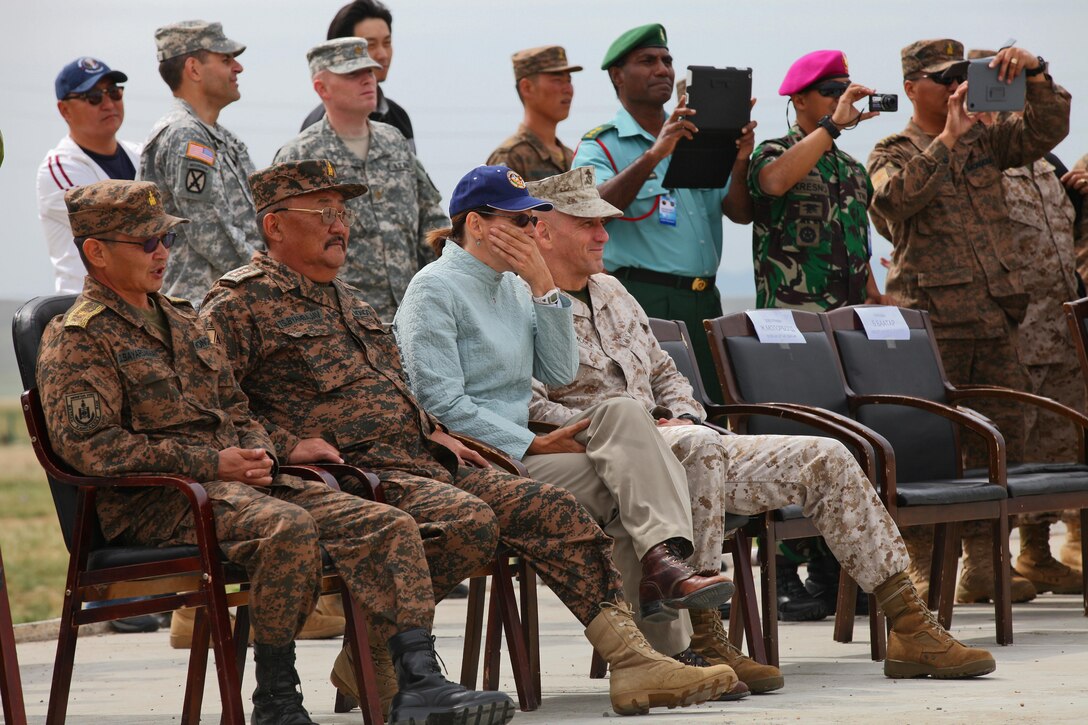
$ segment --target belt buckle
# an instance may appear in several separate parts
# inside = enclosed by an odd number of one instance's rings
[[[697,277],[692,280],[691,287],[692,291],[701,292],[708,288],[708,281],[703,278]]]

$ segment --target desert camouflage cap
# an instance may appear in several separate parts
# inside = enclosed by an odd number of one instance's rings
[[[345,200],[367,193],[368,187],[363,184],[338,182],[334,165],[326,159],[279,163],[255,172],[248,177],[254,200],[255,209],[259,212],[280,201],[293,197],[321,190],[333,190],[339,192]]]
[[[187,219],[166,214],[158,187],[153,182],[141,181],[115,180],[110,179],[67,190],[64,197],[74,238],[116,232],[141,238],[160,234],[181,223],[189,223]]]
[[[367,41],[361,38],[351,37],[330,40],[311,48],[307,53],[309,68],[312,77],[322,70],[327,70],[337,74],[347,74],[363,68],[380,68],[381,64],[369,57],[367,50]]]
[[[904,77],[917,73],[935,73],[943,71],[955,63],[964,60],[964,48],[961,42],[950,39],[934,39],[917,41],[903,48],[901,54],[902,70]]]
[[[569,171],[537,181],[527,183],[526,187],[530,195],[551,203],[554,210],[573,216],[585,218],[602,218],[622,216],[622,211],[601,198],[595,184],[595,175],[593,167],[578,167]]]
[[[567,60],[564,47],[553,45],[527,49],[516,52],[512,56],[513,67],[516,80],[538,73],[576,72],[584,69],[580,66],[570,65]]]
[[[996,50],[982,49],[969,49],[966,54],[966,60],[973,60],[992,57],[996,55],[997,51]]]
[[[221,23],[198,20],[183,21],[158,28],[155,32],[158,62],[200,50],[204,50],[234,56],[241,54],[247,46],[225,37]]]

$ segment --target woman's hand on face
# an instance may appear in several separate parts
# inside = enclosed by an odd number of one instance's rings
[[[543,296],[556,287],[551,274],[541,255],[533,236],[521,228],[505,223],[491,224],[487,232],[489,242],[497,256],[507,264],[513,271],[530,285],[533,296]]]

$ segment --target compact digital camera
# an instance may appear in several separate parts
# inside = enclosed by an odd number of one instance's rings
[[[898,96],[895,94],[874,94],[869,96],[869,111],[890,112],[896,112],[898,109]]]

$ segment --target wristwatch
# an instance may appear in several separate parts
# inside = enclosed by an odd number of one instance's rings
[[[532,298],[534,303],[539,305],[556,307],[560,305],[560,294],[558,288],[554,288],[542,296],[538,297],[535,296]]]
[[[1024,72],[1025,77],[1033,77],[1047,72],[1048,68],[1048,64],[1042,56],[1037,56],[1038,66],[1032,69],[1025,69]]]
[[[828,132],[832,139],[836,139],[841,135],[841,131],[833,121],[831,115],[826,115],[817,122],[817,125],[824,128]]]

